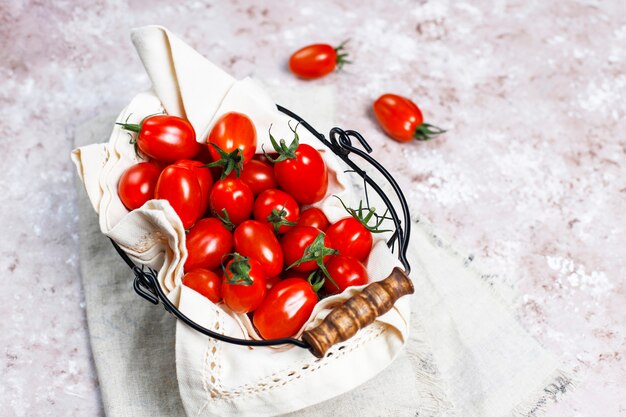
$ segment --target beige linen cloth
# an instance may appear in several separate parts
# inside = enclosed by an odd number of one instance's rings
[[[300,411],[295,415],[398,415],[518,416],[532,415],[571,387],[572,381],[558,369],[558,362],[523,331],[511,316],[504,303],[471,266],[469,260],[457,254],[421,222],[414,225],[410,253],[416,294],[410,299],[413,311],[411,335],[406,352],[401,354],[393,364],[373,379],[349,393]],[[192,379],[180,375],[181,363],[177,382],[174,361],[174,319],[135,296],[131,289],[130,272],[109,247],[108,241],[98,229],[92,210],[85,198],[81,196],[81,264],[87,303],[87,312],[92,344],[106,411],[111,416],[184,415],[179,392],[185,399],[194,388],[185,384]],[[329,127],[331,104],[328,89],[312,89],[295,93],[274,90],[277,101],[300,113],[315,126]],[[79,129],[76,146],[100,142],[108,136],[112,119],[102,119]],[[183,105],[181,101],[162,99],[172,90],[171,79],[160,78],[160,73],[150,73],[150,65],[144,61],[162,102],[174,107]],[[184,107],[169,108],[169,113],[186,115],[192,122],[200,117]],[[172,55],[176,53],[178,39],[166,35]],[[326,113],[312,111],[309,103],[327,109]],[[146,47],[134,37],[138,50]],[[184,326],[178,325],[178,332],[190,332]],[[194,333],[185,337],[207,338]],[[187,357],[178,351],[178,361]],[[202,70],[195,65],[189,71]],[[202,415],[203,409],[193,415]]]

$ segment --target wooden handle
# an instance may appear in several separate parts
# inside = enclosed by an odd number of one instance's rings
[[[318,358],[323,357],[328,349],[335,344],[345,341],[355,335],[358,330],[374,322],[377,317],[389,311],[400,297],[414,292],[413,284],[404,271],[396,266],[387,278],[381,281],[371,283],[360,292],[356,294],[329,313],[322,322],[316,327],[303,333],[302,339],[310,345],[311,352]]]

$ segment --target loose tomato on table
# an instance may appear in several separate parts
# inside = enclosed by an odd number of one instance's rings
[[[182,281],[183,284],[201,294],[214,303],[218,303],[222,299],[221,290],[222,280],[215,272],[204,269],[195,269],[195,270],[188,272],[183,276]]]
[[[198,221],[196,225],[190,230],[186,237],[186,245],[188,256],[184,266],[185,271],[189,272],[200,268],[214,270],[220,266],[226,255],[232,251],[234,245],[232,232],[226,228],[222,222],[216,218],[206,218]]]
[[[334,47],[328,44],[314,44],[306,46],[293,53],[289,61],[289,67],[292,73],[303,79],[314,79],[322,77],[334,71],[336,68],[341,69],[344,64],[351,63],[345,58],[349,55],[344,52],[346,42],[344,42],[337,47]]]
[[[318,300],[318,296],[307,281],[300,278],[288,278],[275,285],[267,294],[264,300],[255,311],[253,317],[253,322],[260,335],[265,339],[283,338],[293,336],[307,322]]]
[[[254,220],[246,220],[235,229],[234,236],[234,243],[235,251],[260,263],[266,276],[270,277],[277,276],[282,271],[283,265],[283,255],[281,245],[270,228],[258,221]]]
[[[249,186],[255,197],[267,189],[277,188],[278,186],[274,172],[273,166],[269,163],[257,159],[253,159],[247,163],[239,178]],[[228,178],[236,178],[236,172],[231,172],[228,176]]]
[[[298,204],[292,196],[280,190],[274,189],[269,189],[262,192],[257,198],[254,203],[253,210],[253,214],[255,219],[260,222],[271,227],[277,235],[284,233],[297,224],[300,214],[300,209]]]
[[[320,153],[312,147],[306,144],[300,144],[296,129],[290,127],[295,136],[289,147],[282,138],[279,144],[270,132],[270,140],[278,156],[273,160],[276,179],[279,185],[284,191],[293,196],[296,201],[301,204],[312,204],[323,199],[328,189],[328,171],[325,163]]]
[[[327,230],[330,225],[330,223],[326,216],[322,210],[316,207],[311,207],[300,212],[300,218],[298,222],[298,226],[309,226],[314,227],[324,232]]]
[[[133,210],[138,208],[154,197],[157,182],[162,169],[157,164],[150,162],[141,162],[130,167],[123,173],[118,184],[118,193],[122,202],[127,209]]]
[[[155,198],[167,200],[180,218],[185,229],[189,229],[199,218],[202,214],[202,191],[196,175],[192,170],[182,166],[172,165],[168,165],[160,174],[155,190]]]
[[[207,138],[207,145],[213,161],[209,166],[221,166],[223,170],[222,178],[226,178],[233,170],[238,177],[244,166],[250,161],[256,152],[257,140],[257,136],[255,126],[249,117],[244,114],[236,112],[229,112],[220,117],[211,130]]]
[[[123,129],[138,133],[137,137],[130,142],[135,144],[142,152],[151,158],[164,163],[171,163],[180,159],[191,159],[197,154],[200,148],[200,144],[196,140],[196,136],[192,125],[186,120],[175,116],[165,115],[154,115],[146,118],[139,124],[115,123],[121,125]]]
[[[252,191],[242,180],[238,179],[226,178],[215,183],[210,194],[210,206],[212,211],[215,215],[227,220],[235,226],[250,218],[253,209],[254,197]]]
[[[422,112],[416,104],[408,98],[393,94],[384,94],[375,101],[373,105],[374,113],[379,123],[385,132],[393,139],[399,142],[408,142],[414,140],[427,140],[446,132],[443,129],[424,122]]]
[[[201,199],[202,203],[200,217],[204,214],[209,206],[209,196],[213,183],[213,179],[210,170],[204,166],[203,162],[192,160],[179,160],[174,163],[174,165],[184,167],[191,170],[195,174],[201,189],[202,198]]]
[[[261,264],[253,259],[246,258],[235,252],[233,259],[226,264],[224,276],[222,284],[222,295],[225,303],[234,313],[247,313],[255,310],[262,302],[266,294],[266,277],[263,271]]]
[[[301,272],[311,271],[324,266],[324,263],[328,261],[330,255],[338,253],[335,249],[331,249],[333,245],[330,239],[322,232],[314,227],[304,226],[295,226],[290,230],[281,238],[280,243],[282,248],[285,265],[290,269]]]
[[[337,255],[332,257],[325,266],[332,280],[325,279],[323,286],[324,290],[329,294],[337,294],[352,286],[366,285],[368,281],[367,271],[364,265],[356,259],[347,256]]]

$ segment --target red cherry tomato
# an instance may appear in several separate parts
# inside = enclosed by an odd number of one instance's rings
[[[332,294],[339,293],[351,286],[365,285],[368,281],[367,271],[364,265],[356,259],[347,256],[339,255],[331,257],[326,265],[326,269],[333,280],[335,284],[328,279],[325,280],[323,287],[327,293]]]
[[[352,217],[348,217],[340,220],[329,227],[325,232],[332,242],[334,249],[338,250],[341,255],[352,257],[362,262],[366,260],[372,248],[373,240],[371,232],[364,227],[359,221]]]
[[[240,148],[244,164],[251,160],[256,151],[257,141],[256,129],[249,117],[241,113],[234,112],[230,112],[221,116],[214,125],[207,139],[207,145],[214,162],[221,158],[220,154],[210,143],[214,144],[226,153],[230,153]]]
[[[147,201],[154,198],[154,193],[161,169],[157,164],[149,162],[142,162],[128,168],[122,175],[118,184],[118,193],[122,202],[127,209],[132,210],[139,208]]]
[[[336,48],[327,44],[313,44],[304,47],[295,52],[290,58],[289,63],[290,70],[297,76],[304,79],[313,79],[322,77],[334,71],[337,66],[341,67],[343,64],[349,62],[344,59],[348,55],[342,52],[343,44]]]
[[[181,166],[190,169],[195,173],[201,189],[202,198],[201,213],[200,217],[204,214],[209,206],[209,196],[213,183],[213,179],[209,169],[203,167],[204,165],[202,162],[190,160],[179,160],[173,165]]]
[[[260,335],[265,339],[271,339],[289,337],[296,334],[309,318],[318,300],[318,296],[307,281],[300,278],[289,278],[278,283],[270,290],[262,303],[255,311],[253,317],[253,322]]]
[[[254,197],[251,190],[244,182],[239,179],[226,178],[226,179],[217,181],[212,188],[210,195],[210,206],[214,214],[223,217],[224,215],[223,210],[225,209],[228,215],[230,222],[235,226],[250,218],[253,207]]]
[[[247,163],[239,178],[248,185],[255,196],[268,189],[277,188],[278,186],[275,176],[273,166],[269,163],[254,159]],[[228,178],[236,178],[236,172],[232,172],[228,176]]]
[[[310,207],[300,213],[300,218],[298,222],[298,226],[309,226],[314,227],[324,232],[328,229],[330,223],[326,216],[322,210],[316,207]]]
[[[168,165],[161,173],[158,180],[155,191],[155,198],[167,200],[180,218],[185,229],[189,229],[201,215],[202,203],[202,198],[201,189],[196,175],[192,170],[181,166],[173,165]]]
[[[414,140],[427,140],[446,131],[442,129],[424,122],[422,113],[418,106],[408,98],[393,94],[384,94],[375,101],[373,105],[374,113],[379,123],[385,132],[393,139],[399,142],[408,142]]]
[[[182,283],[186,286],[201,294],[214,303],[217,303],[222,299],[221,292],[222,279],[215,273],[205,269],[197,269],[190,272],[188,272],[183,276]]]
[[[145,118],[141,124],[120,124],[124,129],[137,132],[136,144],[141,151],[151,158],[164,163],[171,163],[180,159],[191,159],[197,154],[200,148],[200,144],[196,140],[196,136],[192,125],[186,120],[175,116],[163,115],[156,115]]]
[[[328,187],[328,173],[326,165],[319,152],[312,147],[306,144],[300,144],[295,151],[295,158],[289,159],[275,163],[274,168],[278,184],[283,190],[292,195],[297,202],[301,204],[312,204],[321,200],[326,194]]]
[[[290,266],[302,258],[307,247],[311,245],[320,234],[324,235],[324,233],[314,227],[304,226],[295,226],[290,230],[281,238],[280,242],[283,252],[284,261],[286,266]],[[309,271],[313,271],[319,267],[315,260],[308,260],[299,265],[295,265],[289,269],[302,272]],[[332,243],[328,236],[324,236],[323,243],[326,248],[332,247]],[[323,263],[327,262],[329,255],[323,257]]]
[[[206,218],[199,221],[189,232],[186,237],[186,245],[188,256],[184,266],[185,271],[191,271],[201,268],[210,270],[214,270],[221,266],[223,258],[233,251],[233,235],[218,218]]]
[[[282,191],[275,189],[268,189],[261,193],[257,198],[254,204],[253,211],[254,218],[258,221],[269,226],[273,229],[275,233],[284,233],[292,227],[289,223],[297,223],[300,216],[300,210],[298,204],[292,196]]]
[[[234,243],[235,251],[260,263],[266,276],[271,277],[278,275],[282,271],[283,263],[283,256],[281,246],[270,228],[263,224],[255,220],[247,220],[242,223],[235,229],[234,236]]]
[[[260,264],[253,259],[242,258],[235,256],[235,259],[228,262],[222,284],[222,293],[224,301],[231,310],[236,313],[247,313],[253,311],[260,305],[264,298],[266,293],[266,277]],[[240,262],[249,266],[246,267],[232,267]],[[233,272],[234,268],[238,273]],[[241,281],[246,280],[246,282]]]

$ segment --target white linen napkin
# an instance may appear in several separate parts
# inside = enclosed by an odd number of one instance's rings
[[[413,313],[411,341],[406,352],[378,380],[374,379],[353,392],[297,413],[297,415],[353,415],[357,410],[360,415],[444,415],[498,417],[505,416],[530,416],[571,387],[572,380],[558,369],[558,361],[543,349],[518,325],[505,304],[472,267],[471,263],[452,249],[422,221],[414,224],[410,250],[416,294],[411,299]],[[241,110],[241,102],[231,104],[210,99],[222,95],[240,85],[247,91],[256,88],[254,82],[238,84],[177,38],[161,27],[150,27],[134,32],[132,38],[153,82],[155,91],[168,113],[188,117],[199,134],[206,135],[216,114],[210,109]],[[216,94],[215,84],[196,82],[208,73],[219,75],[223,89]],[[293,103],[303,109],[313,101],[294,91]],[[124,387],[107,386],[105,371],[98,367],[103,389],[116,390]],[[258,99],[271,106],[273,102],[259,89]],[[186,386],[182,383],[179,387],[183,398]],[[92,149],[95,156],[103,150],[96,147]],[[84,176],[85,184],[95,180]],[[89,195],[92,205],[97,197]]]

